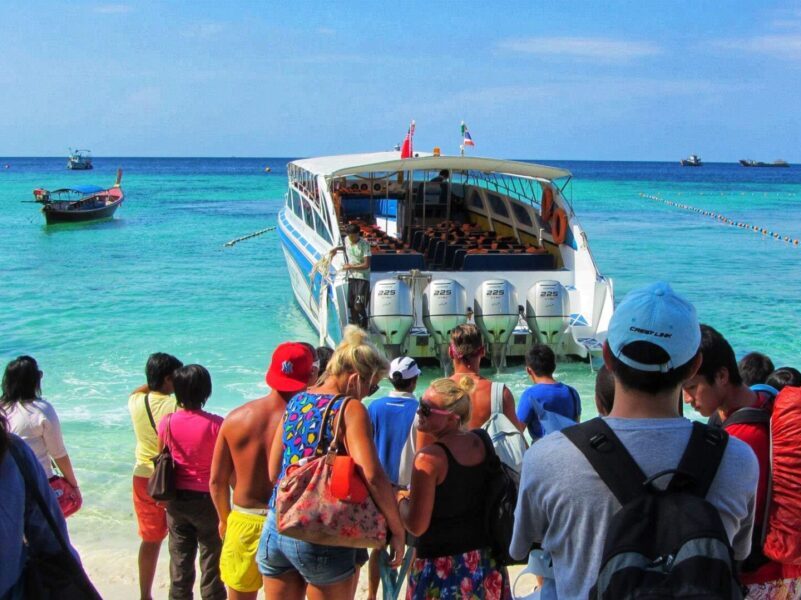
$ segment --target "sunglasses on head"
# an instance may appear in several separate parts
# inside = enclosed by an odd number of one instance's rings
[[[435,408],[430,405],[422,400],[420,400],[419,403],[418,413],[422,416],[427,418],[434,414],[443,415],[445,416],[454,414],[451,412],[446,410]]]

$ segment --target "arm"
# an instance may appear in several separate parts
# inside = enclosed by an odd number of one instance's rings
[[[74,487],[80,496],[79,488],[69,456],[65,454],[63,457],[53,459],[66,480]]]
[[[519,431],[523,432],[525,428],[525,424],[519,420],[515,412],[515,401],[512,393],[508,387],[504,387],[503,404],[503,413]]]
[[[42,423],[43,437],[48,454],[52,457],[59,469],[70,484],[77,489],[78,485],[76,477],[64,443],[59,420],[56,412],[50,404],[46,404],[43,413],[43,419]]]
[[[228,516],[231,511],[230,486],[234,469],[231,455],[225,435],[227,421],[224,422],[216,441],[212,460],[209,486],[212,500],[219,517],[219,528],[220,538],[224,537],[226,529]]]
[[[387,521],[388,527],[391,532],[392,559],[390,563],[393,567],[398,566],[402,560],[405,543],[405,532],[400,517],[390,481],[380,464],[372,437],[372,431],[366,408],[360,402],[352,401],[347,403],[344,414],[345,440],[349,452],[366,484],[371,495]]]
[[[436,486],[443,468],[443,451],[434,445],[424,448],[418,452],[415,458],[411,481],[410,490],[406,500],[399,503],[399,509],[404,526],[411,534],[419,537],[425,533],[429,527],[434,504]]]
[[[367,254],[362,262],[353,264],[347,263],[343,265],[343,269],[348,270],[370,270],[370,264],[371,256]]]
[[[150,392],[149,386],[147,384],[143,384],[131,392],[131,395],[139,393],[146,393]]]
[[[279,424],[275,431],[270,449],[268,465],[269,478],[273,486],[276,484],[281,471],[283,450],[283,427]]]

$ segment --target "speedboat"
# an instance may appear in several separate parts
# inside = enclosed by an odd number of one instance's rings
[[[295,299],[317,333],[321,344],[336,345],[349,321],[344,253],[328,257],[331,250],[344,244],[346,225],[356,223],[372,248],[370,267],[371,294],[368,309],[369,331],[389,356],[440,359],[445,366],[450,331],[460,323],[473,322],[480,328],[493,363],[499,369],[509,357],[522,357],[533,342],[548,343],[558,354],[590,359],[599,356],[614,306],[612,281],[599,273],[589,247],[587,237],[563,192],[573,176],[567,170],[529,163],[487,158],[419,154],[402,160],[398,151],[301,159],[288,164],[288,192],[278,218],[278,228]]]
[[[99,186],[90,185],[59,189],[51,191],[40,188],[34,190],[35,201],[43,204],[42,211],[45,216],[47,224],[92,221],[111,218],[123,201],[124,195],[121,186],[122,171],[118,168],[116,182],[111,188],[105,189]]]
[[[702,166],[703,164],[700,157],[692,153],[687,159],[682,159],[680,162],[681,166],[698,167]]]
[[[70,154],[67,163],[67,168],[73,170],[88,170],[93,169],[91,152],[88,150],[74,150],[70,149]]]

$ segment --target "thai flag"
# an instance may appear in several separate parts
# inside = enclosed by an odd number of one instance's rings
[[[406,136],[403,142],[401,149],[401,159],[411,158],[413,155],[413,138],[415,130],[415,122],[414,119],[411,123]]]
[[[461,121],[461,131],[463,139],[462,146],[476,146],[470,134],[464,121]]]

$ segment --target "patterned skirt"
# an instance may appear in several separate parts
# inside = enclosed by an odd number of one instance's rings
[[[506,568],[498,565],[492,557],[488,549],[470,551],[463,554],[426,559],[417,559],[412,563],[407,584],[407,600],[453,599],[466,600],[507,600],[511,598],[509,579]]]

